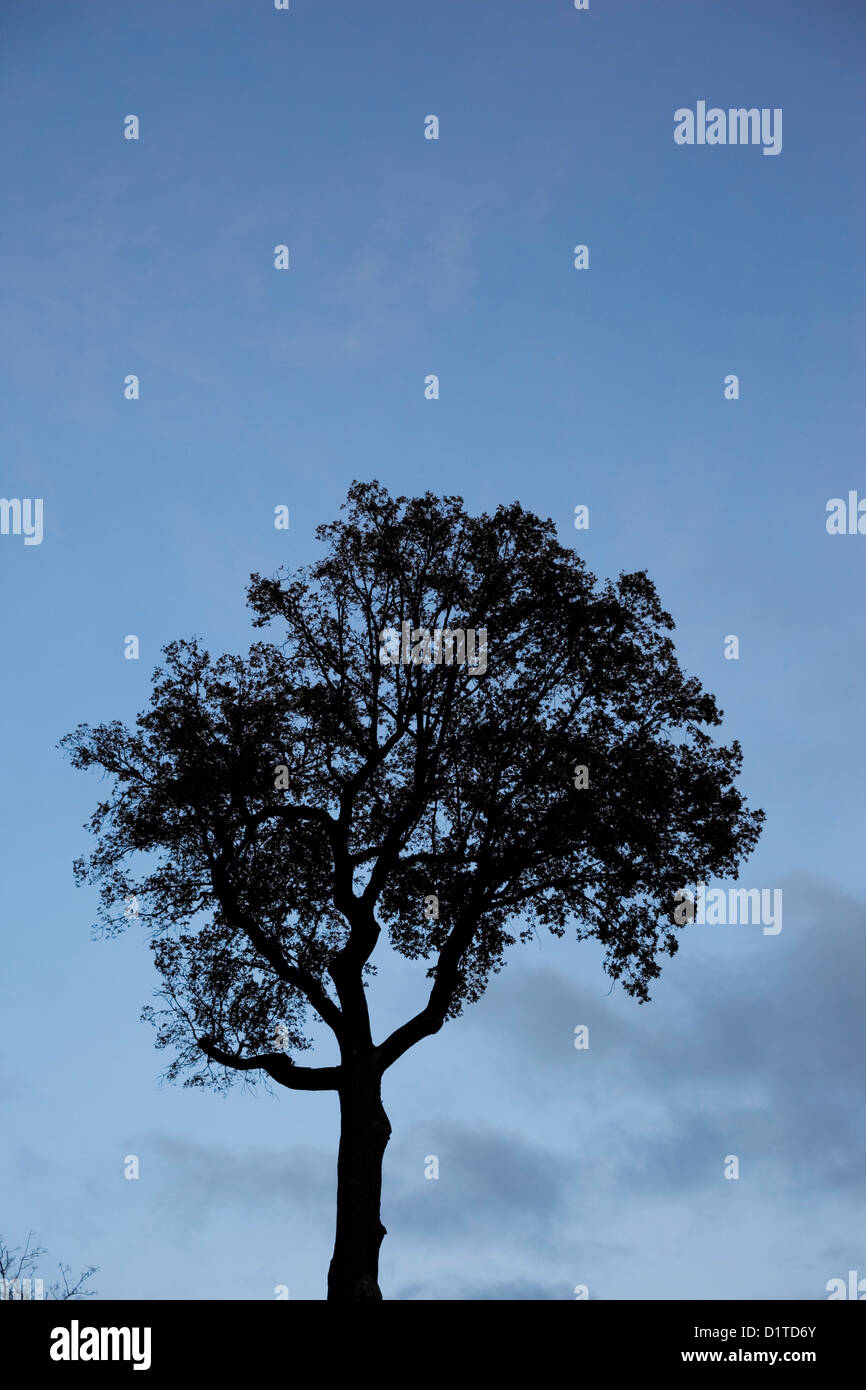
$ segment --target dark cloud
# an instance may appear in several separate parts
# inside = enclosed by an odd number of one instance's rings
[[[389,1074],[386,1102],[395,1130],[385,1158],[382,1284],[387,1297],[409,1300],[573,1300],[575,1284],[588,1284],[591,1299],[824,1297],[826,1280],[866,1266],[866,1252],[849,1213],[866,1186],[866,1140],[862,1110],[866,909],[803,879],[785,885],[783,933],[773,939],[747,928],[698,929],[663,973],[650,1006],[640,1006],[609,986],[590,943],[548,951],[543,966],[517,955],[481,1003]],[[333,1234],[337,1115],[316,1109],[312,1129],[292,1096],[273,1107],[281,1123],[317,1142],[243,1146],[243,1132],[218,1144],[157,1136],[142,1144],[150,1236],[206,1268],[219,1230],[244,1232],[249,1249],[229,1287],[258,1298],[284,1280],[295,1297],[322,1297]],[[228,1276],[209,1272],[188,1296],[218,1296]],[[590,1026],[590,1050],[572,1046],[577,1023]],[[740,1160],[740,1180],[726,1181],[723,1162],[732,1153]],[[439,1179],[423,1176],[428,1154],[439,1158]]]
[[[476,1025],[508,1036],[510,1061],[524,1077],[543,1075],[559,1089],[565,1089],[564,1071],[579,1068],[579,1084],[568,1084],[570,1110],[590,1107],[596,1132],[600,1117],[610,1116],[611,1128],[581,1145],[582,1160],[615,1169],[617,1179],[637,1189],[702,1185],[729,1152],[789,1183],[835,1189],[862,1184],[866,1167],[866,1125],[862,1108],[851,1097],[861,1093],[866,1065],[866,1012],[862,1003],[866,966],[866,908],[801,877],[784,886],[784,930],[773,938],[752,927],[692,928],[704,933],[669,963],[655,1003],[641,1007],[621,995],[602,998],[548,967],[514,972],[497,994],[480,1005]],[[569,1044],[575,1021],[590,1024],[590,1050],[576,1054]],[[635,1129],[634,1110],[651,1102],[642,1134]],[[631,1117],[617,1143],[616,1111]]]
[[[478,1128],[441,1119],[417,1127],[406,1136],[395,1136],[386,1171],[388,1215],[395,1229],[449,1241],[456,1233],[482,1233],[497,1230],[532,1232],[540,1244],[547,1241],[566,1212],[574,1175],[564,1159],[518,1132],[482,1126]],[[439,1178],[424,1177],[424,1158],[434,1154],[439,1162]]]

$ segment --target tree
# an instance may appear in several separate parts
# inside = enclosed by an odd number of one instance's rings
[[[641,1002],[677,943],[676,890],[736,870],[759,836],[763,812],[749,811],[733,782],[742,765],[740,745],[716,746],[705,729],[722,721],[714,699],[680,670],[668,632],[673,626],[645,572],[599,585],[580,559],[557,542],[554,526],[515,504],[473,518],[458,497],[395,498],[374,482],[352,484],[343,517],[316,530],[327,553],[297,575],[252,576],[247,596],[258,629],[277,622],[285,642],[256,641],[247,655],[212,658],[197,639],[170,643],[154,679],[150,705],[130,732],[118,722],[79,727],[63,740],[76,767],[109,773],[112,788],[89,822],[98,842],[91,858],[76,861],[77,880],[100,883],[100,928],[109,934],[128,925],[128,902],[144,903],[165,1007],[144,1012],[158,1028],[158,1045],[174,1049],[168,1076],[189,1072],[185,1084],[227,1086],[237,1073],[262,1073],[287,1089],[335,1091],[340,1105],[336,1235],[327,1293],[334,1300],[378,1300],[382,1163],[391,1128],[381,1100],[382,1075],[407,1051],[479,998],[511,946],[542,928],[602,942],[608,974]],[[374,1041],[366,988],[383,931],[395,952],[428,963],[429,994],[423,1007],[382,1041]],[[300,1066],[296,1057],[312,1048],[307,1022],[311,1008],[335,1035],[338,1065]],[[479,646],[474,666],[451,634],[458,629]],[[144,854],[147,870],[135,878],[129,862]]]
[[[85,1285],[97,1270],[97,1266],[89,1266],[73,1281],[71,1275],[71,1267],[59,1262],[60,1279],[49,1285],[47,1293],[39,1292],[34,1294],[32,1285],[41,1282],[33,1279],[38,1265],[39,1258],[47,1253],[46,1247],[31,1246],[32,1230],[28,1235],[23,1246],[12,1248],[7,1245],[5,1239],[0,1235],[0,1299],[9,1300],[44,1297],[50,1300],[73,1301],[94,1296],[95,1290],[86,1290]]]

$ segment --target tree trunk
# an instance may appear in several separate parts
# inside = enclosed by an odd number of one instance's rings
[[[378,1282],[379,1249],[386,1230],[380,1219],[383,1156],[392,1130],[381,1100],[381,1080],[379,1076],[361,1075],[340,1091],[341,1129],[337,1169],[337,1212],[335,1245],[328,1276],[328,1301],[380,1301],[382,1297]]]

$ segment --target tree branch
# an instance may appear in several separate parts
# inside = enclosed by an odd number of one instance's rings
[[[249,1058],[243,1058],[236,1054],[231,1054],[218,1047],[208,1038],[198,1039],[198,1047],[213,1061],[237,1071],[264,1070],[278,1083],[289,1089],[309,1091],[339,1090],[342,1080],[342,1070],[339,1066],[314,1068],[297,1066],[282,1053],[271,1053]]]

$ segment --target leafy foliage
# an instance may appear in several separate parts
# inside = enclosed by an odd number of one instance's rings
[[[674,893],[700,880],[733,875],[758,838],[764,813],[749,810],[734,783],[742,762],[739,743],[718,747],[707,731],[722,722],[715,700],[680,669],[669,633],[674,625],[643,571],[600,585],[574,553],[558,543],[554,527],[515,504],[473,518],[457,497],[394,498],[377,482],[352,484],[343,517],[318,529],[325,558],[295,576],[252,577],[248,597],[257,628],[277,624],[284,642],[258,641],[246,656],[211,657],[198,640],[172,642],[154,679],[150,707],[129,731],[118,722],[79,728],[63,740],[75,766],[109,773],[112,791],[92,815],[97,850],[76,865],[77,878],[100,884],[102,928],[110,933],[128,925],[123,903],[140,900],[162,980],[159,1043],[175,1050],[169,1074],[192,1071],[188,1084],[227,1085],[231,1070],[263,1070],[293,1089],[336,1088],[352,1058],[371,1052],[381,1070],[480,996],[511,945],[543,928],[560,937],[569,928],[603,943],[608,974],[641,1001],[677,944]],[[428,962],[432,984],[426,1006],[377,1047],[372,1040],[365,987],[381,932],[399,954]],[[416,629],[487,629],[489,666],[482,676],[469,665],[383,664],[379,633],[404,621]],[[331,1026],[340,1045],[341,1067],[300,1068],[291,1056],[310,1049],[309,1007]],[[571,774],[578,763],[589,768],[589,786],[577,791]],[[422,905],[430,893],[438,897],[438,915],[428,919]],[[275,787],[277,768],[287,768],[288,789]],[[273,1047],[275,1026],[283,1026],[283,1047]]]

